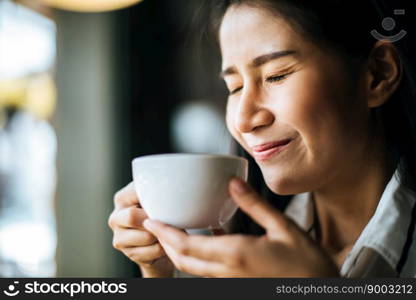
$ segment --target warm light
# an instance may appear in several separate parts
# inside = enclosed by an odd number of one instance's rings
[[[60,9],[67,10],[83,12],[99,12],[119,9],[127,7],[142,1],[143,0],[41,0],[45,5]]]

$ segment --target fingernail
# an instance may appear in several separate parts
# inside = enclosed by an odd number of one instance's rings
[[[248,192],[249,192],[249,188],[247,184],[243,181],[240,179],[233,179],[231,183],[231,187],[232,191],[236,193],[237,194],[244,194]]]

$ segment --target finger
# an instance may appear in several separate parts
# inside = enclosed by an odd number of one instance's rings
[[[170,244],[172,244],[184,242],[185,238],[189,235],[183,231],[176,228],[155,220],[146,219],[143,223],[143,227],[154,235],[159,239],[163,239],[164,240]]]
[[[240,247],[243,237],[238,235],[225,235],[216,237],[200,235],[188,235],[173,227],[160,222],[148,219],[144,223],[145,228],[155,235],[164,248],[167,246],[173,249],[177,253],[181,255],[190,256],[204,260],[222,262],[232,261],[236,255],[236,248]]]
[[[114,231],[113,243],[113,247],[120,250],[124,248],[136,247],[143,246],[148,246],[153,244],[157,242],[157,238],[152,234],[148,232],[135,229],[118,229]]]
[[[260,225],[267,230],[273,230],[277,229],[287,231],[290,223],[285,216],[272,206],[261,198],[247,183],[238,178],[231,179],[229,192],[238,206],[255,221]]]
[[[232,272],[227,265],[222,263],[202,260],[191,256],[186,256],[178,254],[170,245],[166,244],[161,246],[165,249],[165,252],[171,260],[177,269],[184,272],[198,276],[207,277],[229,277]]]
[[[116,227],[124,228],[143,229],[143,221],[148,217],[144,210],[136,207],[128,207],[118,211],[114,211],[110,216],[109,223],[111,228],[118,228]]]
[[[116,208],[121,208],[133,206],[141,207],[139,200],[135,191],[133,181],[126,186],[117,192],[114,197],[114,204]]]
[[[157,243],[152,245],[143,247],[138,247],[126,248],[122,251],[128,258],[137,263],[143,263],[150,264],[155,260],[167,255],[160,243]]]

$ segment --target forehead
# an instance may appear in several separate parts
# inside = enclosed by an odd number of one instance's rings
[[[221,50],[223,62],[223,66],[226,66],[250,59],[273,51],[297,48],[302,43],[302,39],[283,18],[264,9],[245,5],[234,5],[227,10],[220,27],[219,36]]]

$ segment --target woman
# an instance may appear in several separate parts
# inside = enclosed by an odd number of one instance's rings
[[[249,235],[229,234],[218,236],[190,236],[175,228],[147,219],[131,186],[127,186],[115,196],[115,209],[109,219],[109,225],[114,231],[114,246],[139,265],[144,277],[171,277],[175,268],[193,275],[211,277],[327,277],[342,276],[351,277],[416,276],[416,234],[415,230],[416,208],[416,164],[414,159],[416,136],[414,96],[410,87],[411,79],[401,49],[406,41],[391,42],[375,39],[369,32],[381,23],[378,11],[367,1],[354,8],[348,1],[257,0],[213,1],[213,17],[222,57],[222,76],[229,90],[226,118],[228,129],[237,142],[258,166],[268,188],[274,196],[264,199],[257,190],[236,179],[230,181],[230,194],[240,208],[230,232],[253,233]],[[284,196],[291,199],[282,214],[276,207],[283,208],[279,198]]]

